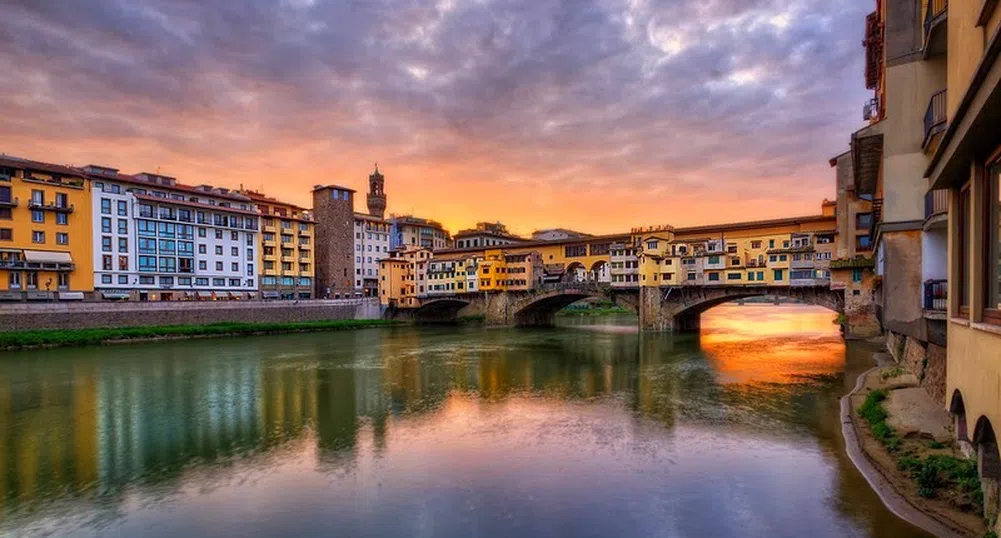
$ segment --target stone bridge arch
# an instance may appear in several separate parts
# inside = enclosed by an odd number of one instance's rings
[[[589,298],[595,298],[611,300],[624,307],[636,310],[638,302],[634,292],[631,297],[629,293],[620,293],[606,285],[595,282],[575,282],[554,288],[550,287],[542,290],[522,292],[508,292],[506,303],[488,309],[487,316],[488,322],[493,323],[520,326],[554,326],[557,312],[575,302]]]
[[[828,286],[800,287],[753,286],[745,287],[725,286],[715,287],[676,287],[664,289],[647,288],[640,292],[640,327],[647,330],[667,330],[683,332],[699,331],[701,314],[714,307],[732,301],[754,297],[771,296],[786,297],[810,304],[824,307],[836,313],[843,314],[845,310],[844,293],[840,290],[831,290]]]
[[[413,309],[390,309],[386,315],[391,319],[407,319],[416,323],[446,323],[456,321],[460,311],[471,306],[473,301],[468,298],[450,297],[442,297],[423,301],[420,307]]]

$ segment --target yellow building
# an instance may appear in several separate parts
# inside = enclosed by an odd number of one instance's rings
[[[30,300],[81,300],[93,293],[93,282],[91,196],[84,175],[72,168],[0,156],[0,299],[11,301]]]
[[[315,222],[310,211],[292,204],[280,201],[255,191],[240,191],[255,203],[261,215],[262,228],[258,243],[260,274],[260,294],[262,299],[309,299],[314,297],[314,254]]]
[[[997,118],[1001,116],[1001,11],[996,3],[977,0],[953,0],[935,17],[941,27],[942,53],[946,64],[947,104],[943,131],[925,173],[931,189],[948,189],[948,261],[946,393],[945,403],[956,417],[956,435],[964,446],[976,453],[984,489],[985,518],[999,531],[1001,465],[994,424],[1001,425],[1001,248],[1001,133]]]
[[[384,305],[405,308],[415,308],[420,306],[420,299],[427,296],[427,275],[429,264],[432,259],[432,253],[430,249],[417,247],[395,249],[390,252],[388,257],[379,260],[379,275],[378,292],[380,303]]]

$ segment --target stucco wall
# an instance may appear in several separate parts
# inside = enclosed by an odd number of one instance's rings
[[[883,324],[887,328],[925,341],[922,301],[923,294],[921,236],[921,231],[912,231],[885,233],[882,238],[881,253],[885,254],[885,264],[883,284]]]
[[[197,325],[224,322],[284,322],[344,319],[377,319],[381,317],[381,309],[376,299],[347,301],[269,302],[210,303],[183,302],[145,303],[78,303],[28,304],[5,306],[0,311],[0,331],[16,330],[146,326],[192,324]]]

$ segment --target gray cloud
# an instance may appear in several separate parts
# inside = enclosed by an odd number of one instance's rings
[[[831,2],[820,0],[441,0],[435,3],[412,0],[218,0],[8,0],[0,27],[0,70],[18,75],[0,78],[5,124],[0,126],[0,142],[30,136],[59,140],[143,138],[194,161],[267,152],[274,145],[335,141],[340,147],[376,148],[388,158],[413,164],[458,162],[488,178],[553,182],[552,188],[614,185],[670,193],[674,187],[734,190],[781,195],[806,188],[819,193],[829,181],[825,158],[843,149],[863,98],[860,37],[863,18],[871,1]]]

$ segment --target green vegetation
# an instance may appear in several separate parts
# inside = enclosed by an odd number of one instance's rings
[[[400,323],[386,320],[349,320],[339,320],[273,323],[220,323],[205,325],[182,325],[164,326],[51,330],[37,330],[6,332],[0,333],[0,349],[10,350],[37,347],[53,347],[95,345],[112,342],[166,338],[182,338],[235,335],[270,334],[354,329],[394,325]]]
[[[834,324],[838,325],[843,326],[847,324],[847,317],[846,315],[842,313],[838,313],[836,317],[833,322]]]
[[[892,378],[900,376],[907,372],[900,366],[895,366],[895,367],[884,370],[881,373],[881,377],[884,381]]]
[[[923,458],[915,453],[913,443],[908,450],[903,450],[904,441],[887,422],[888,415],[883,405],[887,395],[886,389],[870,391],[857,411],[858,415],[868,422],[873,437],[881,443],[891,455],[898,454],[897,465],[898,469],[908,473],[918,486],[918,495],[927,498],[937,498],[941,491],[948,491],[957,505],[973,505],[978,508],[982,507],[983,497],[975,460],[963,459],[944,454],[930,454]],[[931,449],[945,449],[946,445],[937,441],[931,441],[926,445]]]
[[[557,313],[558,316],[598,316],[618,314],[629,314],[633,312],[627,308],[618,305],[612,301],[603,301],[589,303],[575,304],[564,308]]]

